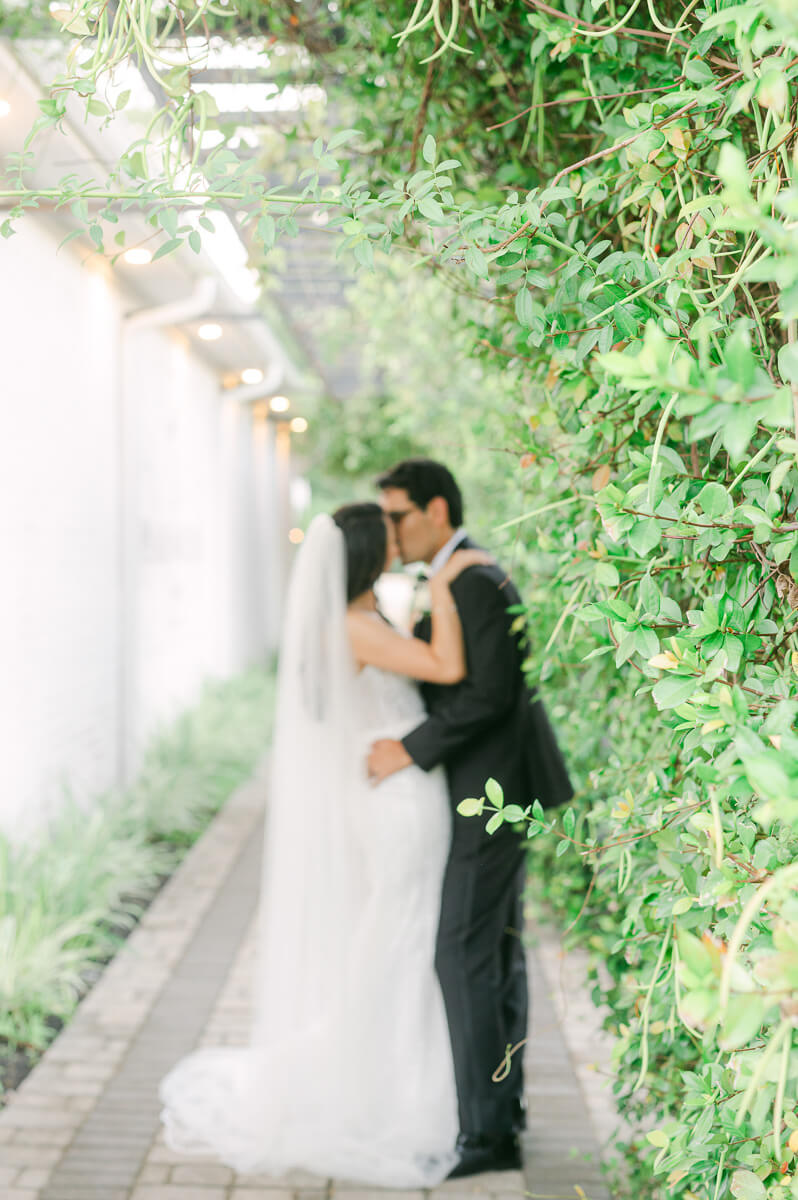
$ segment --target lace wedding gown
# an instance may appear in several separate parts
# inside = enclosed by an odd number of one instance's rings
[[[305,729],[295,713],[275,734],[275,764],[267,828],[252,1041],[247,1049],[203,1049],[181,1061],[160,1085],[167,1140],[176,1150],[212,1153],[239,1171],[279,1174],[301,1167],[320,1175],[402,1188],[432,1186],[448,1174],[457,1130],[456,1096],[449,1037],[433,960],[441,887],[450,836],[450,815],[443,774],[408,767],[373,789],[365,778],[365,754],[375,736],[400,737],[418,723],[424,712],[417,686],[405,678],[368,666],[346,683],[347,720],[331,718],[342,695],[311,696],[321,713],[313,729]],[[299,671],[305,715],[310,704],[305,658]],[[329,654],[329,639],[322,639],[315,652]],[[286,690],[281,666],[281,701]]]

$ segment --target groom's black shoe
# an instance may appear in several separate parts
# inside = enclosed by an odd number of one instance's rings
[[[518,1138],[515,1132],[497,1136],[470,1134],[460,1134],[457,1139],[456,1150],[458,1162],[448,1175],[450,1179],[468,1176],[484,1172],[521,1169],[521,1154]]]

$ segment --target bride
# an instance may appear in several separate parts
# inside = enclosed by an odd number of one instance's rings
[[[292,1168],[384,1186],[426,1188],[442,1180],[456,1161],[457,1105],[449,1037],[433,960],[442,879],[449,847],[450,813],[443,771],[408,767],[373,789],[365,774],[369,744],[379,737],[399,738],[417,724],[424,710],[414,679],[453,684],[466,674],[461,628],[448,584],[466,567],[490,560],[482,551],[457,551],[430,581],[432,632],[430,644],[395,631],[379,614],[373,584],[397,554],[393,527],[374,503],[359,503],[313,520],[297,558],[289,589],[282,648],[264,860],[253,1022],[249,1047],[202,1049],[177,1064],[160,1086],[167,1141],[184,1152],[211,1152],[239,1171],[279,1175]]]

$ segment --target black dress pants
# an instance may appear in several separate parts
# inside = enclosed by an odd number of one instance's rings
[[[504,1075],[505,1050],[526,1038],[528,997],[522,934],[522,894],[525,876],[524,840],[504,826],[492,836],[486,835],[480,821],[455,815],[452,847],[444,878],[435,964],[443,995],[452,1045],[461,1133],[503,1136],[515,1128],[524,1085],[520,1051],[514,1056],[507,1076],[494,1082],[493,1074]]]

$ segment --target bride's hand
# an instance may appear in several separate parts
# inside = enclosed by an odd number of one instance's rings
[[[461,550],[455,550],[446,563],[432,578],[437,579],[444,583],[450,584],[467,568],[478,565],[492,565],[496,562],[487,552],[477,549],[465,549]]]

